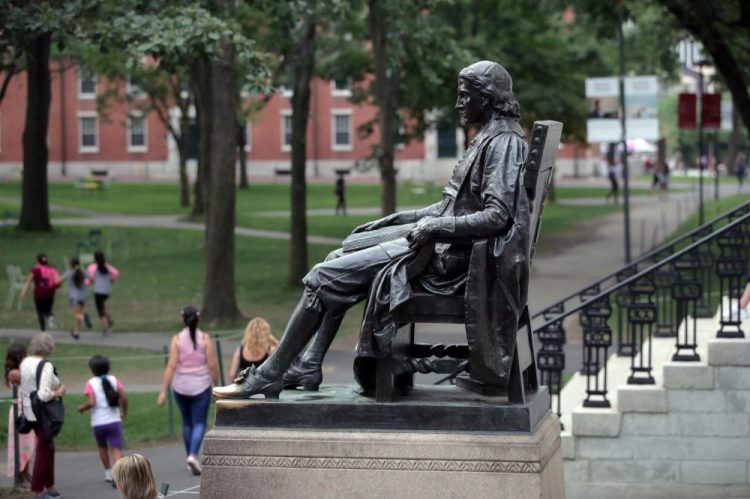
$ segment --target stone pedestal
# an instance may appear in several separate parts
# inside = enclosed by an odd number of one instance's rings
[[[512,406],[451,387],[417,387],[413,397],[405,397],[403,402],[381,404],[355,394],[347,387],[328,388],[319,393],[283,392],[281,401],[250,400],[217,402],[217,425],[205,437],[201,498],[335,498],[348,497],[429,498],[482,497],[514,498],[564,498],[564,491],[559,419],[541,405],[550,401],[545,390],[531,397],[527,406]],[[458,421],[450,431],[435,429],[435,418]],[[287,414],[275,427],[270,418],[281,409]],[[530,431],[516,429],[524,418],[531,424]],[[319,428],[293,422],[316,420]],[[354,415],[359,428],[353,428],[348,416]],[[514,430],[509,431],[497,427],[507,423]],[[369,412],[375,416],[369,423],[364,415]],[[503,412],[514,415],[503,418]]]

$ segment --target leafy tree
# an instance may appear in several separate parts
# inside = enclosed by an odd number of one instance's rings
[[[48,231],[52,228],[50,224],[47,177],[48,159],[47,136],[51,95],[51,79],[49,63],[53,41],[62,49],[69,35],[75,32],[95,5],[95,1],[77,0],[62,2],[39,0],[3,1],[0,5],[0,47],[3,51],[3,67],[7,69],[1,92],[4,93],[10,78],[23,58],[27,75],[26,112],[22,143],[23,153],[22,203],[18,229]]]
[[[95,34],[103,39],[110,38],[116,45],[137,55],[148,55],[158,63],[163,60],[188,61],[191,85],[194,89],[199,129],[199,175],[204,180],[198,183],[205,210],[206,236],[206,273],[202,311],[204,319],[215,323],[234,320],[240,316],[236,301],[234,274],[235,180],[235,165],[237,145],[237,112],[240,81],[255,87],[267,79],[266,60],[253,41],[245,36],[236,18],[235,2],[216,0],[203,6],[197,2],[151,2],[145,6],[139,2],[112,6],[118,11],[116,16],[107,16],[114,21],[99,26]]]

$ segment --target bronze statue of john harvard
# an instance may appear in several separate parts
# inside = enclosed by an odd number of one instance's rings
[[[481,314],[484,333],[493,336],[482,343],[487,351],[475,352],[470,366],[472,378],[488,384],[501,383],[508,376],[519,315],[525,306],[528,283],[529,205],[523,185],[523,168],[527,147],[519,121],[519,106],[512,93],[512,80],[507,71],[497,63],[482,60],[459,72],[457,108],[466,123],[480,125],[480,129],[456,167],[440,202],[419,210],[396,213],[355,228],[354,233],[367,233],[391,226],[413,224],[406,236],[354,251],[336,250],[323,262],[315,266],[304,279],[304,292],[289,321],[279,346],[261,366],[243,371],[232,385],[214,388],[215,397],[247,397],[261,393],[275,399],[283,388],[300,387],[316,391],[322,379],[321,364],[345,313],[351,306],[367,298],[367,305],[355,361],[355,375],[367,393],[372,387],[366,384],[366,359],[387,355],[398,326],[389,313],[409,299],[415,290],[444,295],[465,294],[468,320]],[[469,277],[473,242],[476,238],[490,240],[483,264],[492,266],[492,278],[478,284]],[[412,279],[407,278],[404,266],[414,259],[418,246],[436,242],[434,257],[426,269]],[[474,292],[476,285],[485,286],[485,293]],[[307,350],[300,355],[314,334],[315,339]],[[483,297],[492,296],[492,304]]]

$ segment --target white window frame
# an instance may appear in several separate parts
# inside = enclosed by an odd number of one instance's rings
[[[77,80],[78,98],[80,100],[96,100],[96,89],[98,82],[97,74],[87,75],[92,80],[87,80],[83,78],[85,72],[79,67]],[[94,92],[83,92],[82,85],[84,81],[94,81]]]
[[[353,134],[352,109],[331,109],[331,151],[353,151]],[[349,140],[349,144],[336,144],[336,116],[348,116],[349,120],[349,131],[348,129]]]
[[[330,84],[331,86],[331,95],[335,97],[351,97],[352,93],[351,86],[351,82],[347,80],[346,87],[344,88],[337,87],[337,83],[335,80],[331,80]]]
[[[285,152],[291,151],[291,131],[292,125],[291,120],[292,114],[292,110],[288,109],[280,110],[280,140],[281,150]],[[290,143],[288,144],[285,143],[285,125],[286,117],[289,117],[290,121],[290,130],[289,134],[290,138]]]
[[[245,140],[244,151],[249,153],[252,149],[252,122],[248,119],[245,126],[245,136],[246,134]]]
[[[77,113],[78,139],[78,145],[79,153],[89,154],[90,153],[98,153],[99,151],[100,138],[99,129],[98,114],[94,111],[81,111]],[[94,146],[83,146],[83,132],[81,124],[83,118],[93,118],[95,122],[94,134],[96,143]]]
[[[293,95],[293,89],[290,88],[285,85],[280,85],[279,89],[282,96],[282,97],[287,98],[291,98]]]
[[[141,112],[134,111],[129,114],[127,118],[127,130],[126,134],[127,148],[127,152],[146,152],[148,149],[148,128],[146,116]],[[140,118],[143,122],[143,133],[144,141],[143,145],[132,145],[132,118]]]

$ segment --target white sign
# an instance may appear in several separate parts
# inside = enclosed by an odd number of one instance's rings
[[[590,78],[585,81],[588,114],[587,125],[587,136],[588,142],[617,142],[621,140],[621,133],[619,99],[619,80],[616,76],[605,78]],[[640,76],[624,78],[626,131],[628,140],[636,139],[659,140],[658,111],[657,102],[658,84],[656,76]]]

